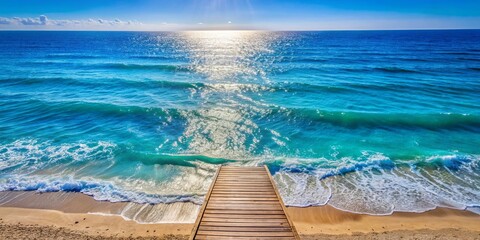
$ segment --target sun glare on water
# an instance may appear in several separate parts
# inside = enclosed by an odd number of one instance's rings
[[[268,32],[252,31],[192,31],[181,33],[180,47],[185,51],[189,59],[189,66],[193,72],[202,76],[205,87],[195,90],[195,96],[199,97],[201,104],[195,113],[185,112],[184,117],[187,121],[185,131],[178,143],[188,142],[188,148],[191,153],[198,153],[208,156],[225,156],[243,158],[255,149],[259,141],[254,134],[259,130],[259,126],[250,120],[249,116],[259,114],[258,102],[254,101],[249,94],[259,91],[258,86],[262,86],[268,82],[268,71],[275,60],[271,57],[275,51],[275,36]]]
[[[191,58],[191,65],[195,71],[205,76],[210,80],[231,82],[239,79],[243,80],[250,79],[265,79],[265,66],[259,66],[264,63],[257,61],[260,57],[273,51],[271,48],[272,38],[268,33],[257,31],[234,31],[226,30],[224,31],[193,31],[183,33],[184,46]]]

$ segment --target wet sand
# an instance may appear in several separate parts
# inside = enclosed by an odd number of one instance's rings
[[[93,200],[91,197],[76,193],[63,194],[55,193],[36,194],[31,192],[20,195],[10,194],[8,199],[5,192],[0,194],[0,239],[171,239],[187,239],[193,226],[193,222],[149,224],[141,224],[117,215],[103,214],[89,214],[90,210],[116,212],[120,209],[124,209],[126,203],[112,203]],[[292,219],[297,230],[303,239],[474,239],[480,239],[480,215],[469,212],[442,208],[424,213],[397,213],[387,216],[374,216],[350,213],[341,211],[329,206],[302,208],[288,208],[288,214]],[[159,209],[164,209],[162,215],[183,214],[185,219],[191,219],[185,216],[196,215],[195,211],[185,211],[189,208],[175,206],[153,206],[151,211],[138,210],[136,214],[153,214]]]

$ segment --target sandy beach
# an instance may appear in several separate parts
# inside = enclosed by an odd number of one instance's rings
[[[2,193],[3,204],[0,208],[0,239],[187,239],[194,223],[176,223],[144,224],[116,215],[88,213],[88,209],[101,207],[112,210],[126,203],[112,203],[96,201],[89,197],[82,194],[71,193],[69,197],[64,197],[59,193],[50,193],[38,194],[31,192],[23,192],[29,199],[35,198],[49,198],[54,200],[41,203],[21,201],[5,201],[6,194]],[[470,212],[443,208],[421,213],[397,213],[387,216],[374,216],[350,213],[341,211],[329,206],[302,208],[288,208],[288,214],[292,219],[297,230],[303,239],[480,239],[480,216]],[[17,199],[22,199],[17,193]]]
[[[288,209],[289,216],[293,219],[295,226],[303,239],[480,239],[480,216],[474,213],[464,211],[442,208],[422,213],[396,213],[386,216],[375,216],[351,213],[341,211],[329,206],[320,206],[322,207],[292,208]]]

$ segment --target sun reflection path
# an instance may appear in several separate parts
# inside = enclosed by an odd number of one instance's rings
[[[271,64],[266,56],[274,52],[272,45],[275,43],[275,36],[267,32],[253,31],[195,31],[183,33],[183,46],[187,51],[190,56],[191,66],[194,71],[203,75],[211,80],[232,82],[250,80],[266,80],[267,72]]]
[[[201,103],[196,111],[184,111],[183,116],[187,122],[184,132],[178,140],[179,144],[188,145],[187,153],[234,159],[252,158],[252,153],[266,151],[265,147],[259,144],[262,139],[269,136],[270,129],[263,129],[254,119],[265,114],[268,110],[258,97],[269,83],[268,74],[277,57],[274,53],[278,38],[278,34],[254,31],[200,31],[182,33],[181,46],[189,56],[191,69],[196,73],[204,77],[205,86],[197,93]]]

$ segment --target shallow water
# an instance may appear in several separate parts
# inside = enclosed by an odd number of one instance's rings
[[[441,206],[479,211],[480,201],[480,30],[457,31],[367,31],[333,32],[238,32],[232,31],[168,33],[142,32],[0,32],[0,190],[65,191],[83,192],[100,200],[152,203],[188,201],[200,204],[218,164],[237,165],[267,165],[272,172],[287,205],[302,206],[329,204],[345,211],[373,214],[389,214],[395,211],[419,212]]]

